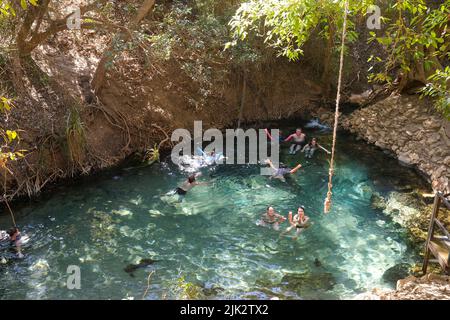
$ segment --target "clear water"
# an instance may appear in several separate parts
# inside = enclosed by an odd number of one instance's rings
[[[166,163],[145,168],[111,172],[62,188],[36,201],[16,208],[17,221],[22,230],[33,238],[32,244],[23,250],[27,258],[0,267],[0,298],[6,299],[141,299],[147,285],[147,275],[154,270],[146,299],[176,298],[172,289],[180,276],[204,289],[209,298],[268,299],[273,297],[303,299],[344,299],[374,287],[387,287],[382,278],[385,270],[399,263],[414,263],[419,259],[416,251],[408,241],[404,230],[369,205],[372,192],[386,193],[405,185],[420,187],[424,182],[410,170],[402,167],[380,151],[342,135],[339,139],[332,214],[324,215],[322,211],[327,184],[327,162],[325,154],[318,152],[313,159],[307,160],[301,155],[289,156],[286,149],[282,149],[282,159],[286,164],[303,163],[306,167],[285,184],[259,175],[259,166],[221,166],[202,170],[204,174],[201,179],[211,184],[194,188],[180,208],[161,201],[161,196],[181,183],[185,177],[174,165]],[[280,237],[280,232],[257,226],[256,221],[269,203],[283,215],[303,204],[313,223],[296,241],[289,237]],[[78,265],[81,269],[81,290],[68,290],[66,286],[68,265]],[[133,277],[123,270],[130,263],[137,263],[142,258],[152,258],[159,261],[151,266],[137,270]],[[330,145],[330,133],[316,132],[324,145]],[[0,226],[6,229],[11,223],[5,213],[0,216]]]

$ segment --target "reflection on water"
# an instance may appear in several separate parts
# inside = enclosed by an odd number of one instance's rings
[[[415,251],[407,241],[403,230],[381,213],[371,208],[370,201],[373,192],[385,193],[406,185],[417,187],[421,182],[415,174],[378,151],[349,137],[339,138],[332,213],[326,216],[321,212],[327,186],[327,160],[323,153],[317,152],[314,159],[305,160],[302,154],[292,156],[282,149],[282,161],[289,165],[303,162],[304,168],[286,182],[272,181],[260,175],[258,166],[224,166],[202,168],[202,180],[211,182],[208,186],[199,186],[189,193],[181,205],[160,200],[162,196],[182,182],[185,177],[175,166],[165,163],[146,168],[109,173],[95,180],[64,188],[52,196],[20,209],[17,214],[18,223],[33,239],[32,245],[24,250],[26,258],[0,267],[0,294],[2,299],[95,299],[121,299],[129,297],[140,299],[147,286],[147,275],[152,271],[151,285],[146,298],[153,299],[170,298],[170,286],[182,276],[188,281],[196,284],[212,298],[251,298],[266,299],[276,296],[283,298],[326,299],[347,298],[375,286],[387,286],[382,280],[383,272],[396,264],[415,262],[418,258]],[[280,237],[280,232],[256,226],[256,220],[269,204],[283,215],[303,204],[313,223],[296,241],[289,237]],[[81,269],[81,290],[68,290],[66,286],[68,265],[78,265]],[[136,269],[132,276],[123,270],[127,265],[136,264],[147,257],[158,262]],[[324,146],[330,146],[330,133],[316,132]],[[8,215],[1,215],[0,223],[3,228],[9,225]]]

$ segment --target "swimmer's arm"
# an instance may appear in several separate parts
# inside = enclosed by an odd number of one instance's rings
[[[291,210],[288,215],[288,219],[289,223],[293,226],[295,225],[292,219],[293,215]]]
[[[269,132],[267,128],[265,129],[264,130],[269,139],[273,141],[273,138]]]
[[[284,142],[288,142],[289,141],[293,138],[293,134],[289,135],[284,141]]]
[[[266,163],[270,165],[270,166],[273,170],[277,170],[277,168],[275,168],[275,167],[270,159],[268,159],[267,158]]]
[[[331,154],[331,152],[325,148],[320,145],[318,145],[319,147],[320,148],[326,152],[328,153],[326,154]]]
[[[291,174],[297,173],[295,172],[297,171],[303,166],[300,164],[298,164],[295,168],[290,171],[290,175]]]
[[[205,152],[199,147],[197,149],[201,154],[201,155],[205,157],[206,156],[207,156]]]
[[[308,145],[307,143],[302,149],[301,152],[304,152],[306,149]]]
[[[277,214],[277,219],[278,217],[279,222],[283,222],[288,219],[283,216],[279,214]]]

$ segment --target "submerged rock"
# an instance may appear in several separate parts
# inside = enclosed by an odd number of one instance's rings
[[[300,296],[306,299],[314,299],[324,297],[324,292],[331,291],[337,283],[335,277],[330,273],[291,273],[283,276],[281,282],[281,286],[296,293]],[[331,294],[328,298],[334,298]]]
[[[410,273],[411,265],[410,265],[406,263],[400,263],[386,270],[383,275],[382,278],[386,283],[391,284],[394,288],[396,285],[398,280],[405,278],[410,275]]]
[[[159,262],[157,260],[149,259],[141,259],[141,261],[137,264],[131,264],[127,265],[124,269],[125,272],[129,273],[130,276],[133,277],[135,276],[134,273],[137,269],[144,268],[155,263],[155,262]]]

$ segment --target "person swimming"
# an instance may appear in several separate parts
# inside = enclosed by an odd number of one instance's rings
[[[190,175],[187,180],[185,180],[181,186],[176,188],[175,191],[175,193],[181,196],[185,196],[189,190],[198,185],[204,185],[207,183],[201,183],[196,181],[196,178],[200,176],[202,174],[200,173],[197,173]]]
[[[315,151],[319,148],[330,154],[331,152],[326,149],[319,144],[318,145],[317,138],[313,138],[310,142],[304,146],[301,152],[304,152],[306,158],[312,158],[312,155],[313,157]]]
[[[301,128],[297,128],[295,133],[292,134],[287,137],[284,141],[284,142],[288,142],[292,140],[293,140],[293,142],[290,147],[289,152],[289,154],[295,154],[300,150],[302,149],[306,142],[306,134],[303,133]]]
[[[297,172],[302,166],[303,165],[299,164],[294,168],[293,169],[285,167],[276,168],[273,164],[273,162],[269,159],[267,159],[266,162],[271,167],[273,171],[273,175],[269,177],[271,178],[269,179],[275,178],[273,179],[278,179],[284,182],[286,181],[285,178],[286,175],[293,174]]]
[[[309,217],[305,215],[303,205],[298,208],[297,214],[294,216],[292,216],[292,212],[293,211],[289,212],[288,219],[291,226],[287,228],[285,232],[282,234],[288,233],[295,229],[295,231],[296,235],[292,239],[296,240],[301,232],[308,227],[309,227]]]
[[[13,227],[9,229],[7,233],[8,233],[11,246],[15,246],[17,254],[17,255],[19,258],[23,258],[23,254],[21,252],[22,241],[21,240],[22,237],[20,232],[18,228],[17,227]]]
[[[270,226],[275,230],[279,230],[279,224],[283,222],[287,219],[281,215],[275,212],[274,208],[272,206],[268,206],[270,207],[267,207],[266,212],[262,215],[260,221],[259,219],[258,225],[263,226]]]

